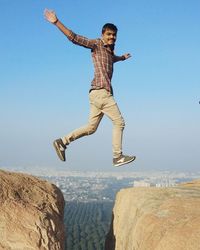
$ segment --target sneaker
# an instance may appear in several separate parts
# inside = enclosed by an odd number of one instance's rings
[[[136,158],[136,156],[129,156],[121,155],[121,156],[117,158],[113,158],[113,165],[116,167],[126,164],[127,164],[135,160]]]
[[[56,150],[56,152],[58,156],[61,161],[65,161],[65,151],[66,147],[62,140],[63,139],[58,139],[54,141],[53,144],[53,145]]]

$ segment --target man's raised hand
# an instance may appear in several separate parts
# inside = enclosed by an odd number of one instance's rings
[[[123,55],[125,59],[125,60],[131,57],[131,54],[129,53],[127,53]]]
[[[54,23],[52,24],[56,23],[56,22],[58,19],[54,11],[52,10],[45,9],[44,12],[45,19],[51,23]]]

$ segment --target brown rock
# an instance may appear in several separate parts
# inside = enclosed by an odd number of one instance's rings
[[[7,172],[0,170],[0,249],[13,250],[64,250],[64,222],[63,218],[64,210],[64,199],[60,190],[54,185],[48,182],[32,176],[24,174]]]
[[[106,250],[139,250],[200,250],[200,181],[192,181],[194,182],[187,183],[171,188],[131,188],[121,190],[117,195],[113,211],[113,222],[106,241]]]

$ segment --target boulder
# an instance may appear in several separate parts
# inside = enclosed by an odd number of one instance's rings
[[[64,250],[65,235],[64,234],[64,199],[60,190],[54,185],[46,181],[27,174],[7,172],[0,170],[0,249],[13,250]]]
[[[185,183],[174,187],[167,188],[145,187],[139,187],[124,189],[117,194],[113,212],[113,217],[109,235],[108,233],[105,246],[106,250],[200,250],[200,181],[196,180],[189,183]]]

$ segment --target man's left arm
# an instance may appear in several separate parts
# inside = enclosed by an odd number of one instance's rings
[[[114,55],[114,63],[119,61],[123,61],[131,57],[131,54],[127,53],[121,56],[118,56]]]

